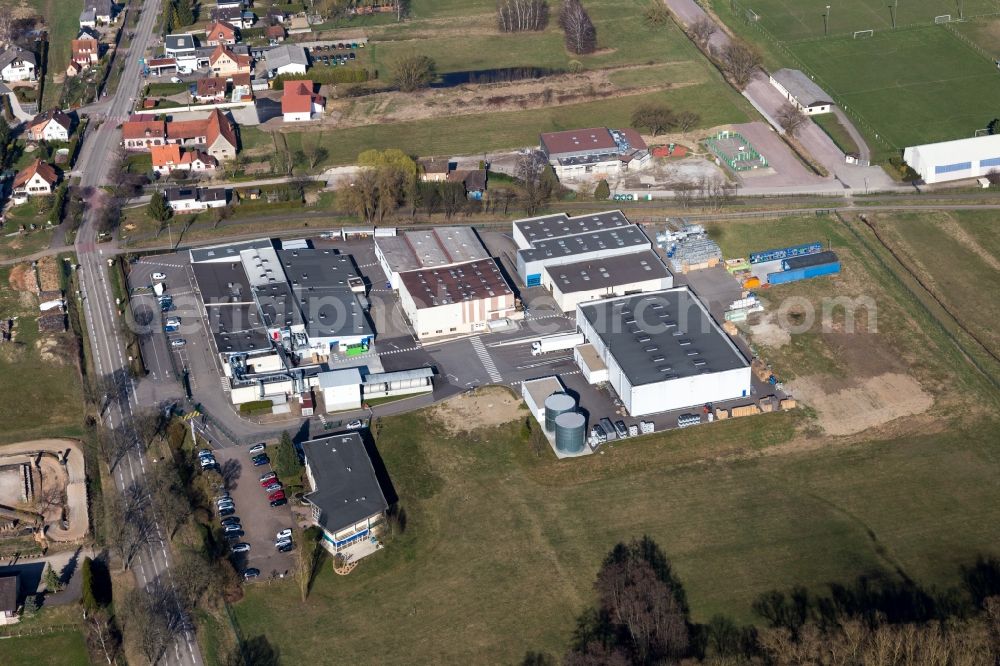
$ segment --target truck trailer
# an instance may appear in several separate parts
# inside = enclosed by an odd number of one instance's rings
[[[573,333],[541,338],[533,342],[531,346],[531,350],[532,356],[554,351],[561,351],[568,350],[585,343],[584,335],[579,333]]]

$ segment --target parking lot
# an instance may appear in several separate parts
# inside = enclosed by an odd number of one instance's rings
[[[236,569],[258,568],[262,579],[294,573],[295,551],[284,553],[278,552],[275,547],[275,536],[281,530],[295,527],[290,507],[293,500],[289,497],[289,504],[271,508],[266,493],[260,485],[259,478],[272,470],[270,465],[254,467],[246,447],[233,447],[216,451],[215,456],[220,466],[225,472],[227,489],[235,504],[236,512],[234,516],[240,517],[244,533],[240,540],[251,545],[250,553],[234,555]]]

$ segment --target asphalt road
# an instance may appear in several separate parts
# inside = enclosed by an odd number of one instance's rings
[[[96,240],[97,233],[95,212],[92,208],[87,211],[75,245],[80,265],[79,278],[85,316],[96,368],[99,375],[128,377],[128,361],[118,327],[119,323],[105,257]],[[114,119],[128,116],[142,81],[138,59],[149,43],[160,7],[160,0],[145,0],[129,53],[122,56],[128,58],[118,89],[107,108],[108,121],[86,137],[77,166],[83,186],[97,187],[107,183],[108,158],[121,138]],[[173,585],[170,573],[170,555],[163,539],[147,547],[134,562],[132,569],[139,585],[145,588],[158,579],[168,585]],[[189,630],[166,650],[160,662],[198,666],[203,663],[193,631]],[[121,399],[113,401],[106,412],[107,426],[114,427],[131,422],[134,410],[141,406],[135,384],[129,377],[126,390]],[[143,479],[150,464],[137,446],[114,470],[114,481],[119,490],[123,490],[134,481]],[[163,534],[154,514],[158,533]]]

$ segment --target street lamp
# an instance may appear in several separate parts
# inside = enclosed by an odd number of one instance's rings
[[[828,36],[828,31],[830,14],[831,6],[826,4],[826,11],[824,15],[824,36]]]

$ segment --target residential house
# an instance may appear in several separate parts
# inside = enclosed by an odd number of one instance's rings
[[[154,146],[150,151],[153,171],[159,175],[165,176],[176,170],[188,171],[196,173],[214,172],[218,165],[218,160],[195,149],[189,150],[183,149],[177,144],[169,144],[164,146]]]
[[[153,146],[166,144],[166,122],[151,115],[135,114],[130,119],[122,124],[122,145],[129,151],[147,151]]]
[[[68,142],[72,126],[72,118],[58,109],[53,109],[38,115],[27,124],[27,132],[30,139],[36,141],[55,141]]]
[[[425,182],[443,182],[447,180],[449,175],[455,168],[455,163],[445,160],[432,158],[418,160],[418,165],[420,173],[420,179]]]
[[[71,60],[79,65],[82,69],[86,69],[97,64],[100,58],[99,43],[96,39],[89,38],[73,39],[71,45]]]
[[[81,29],[86,28],[91,29],[95,29],[97,24],[96,13],[93,9],[84,9],[79,16],[79,25]]]
[[[252,70],[252,58],[248,55],[238,54],[225,46],[220,44],[214,50],[209,60],[211,71],[217,75],[226,76],[243,73],[250,74]]]
[[[23,50],[19,47],[9,47],[0,54],[0,80],[7,82],[36,81],[37,60],[33,52]]]
[[[284,44],[266,51],[265,56],[266,68],[270,77],[286,74],[305,74],[308,67],[308,57],[303,47],[293,44]]]
[[[228,7],[224,8],[214,8],[211,12],[211,21],[221,21],[240,29],[247,29],[252,27],[256,21],[256,15],[251,11],[245,10],[238,7]]]
[[[166,35],[164,43],[164,51],[167,56],[178,58],[194,56],[196,53],[196,45],[194,35],[187,33]]]
[[[228,87],[228,80],[223,77],[210,77],[197,80],[197,88],[194,96],[197,103],[216,103],[225,101]]]
[[[206,42],[208,46],[233,45],[239,41],[237,30],[234,26],[222,21],[214,21],[206,30]]]
[[[85,0],[85,10],[93,11],[97,22],[108,24],[114,20],[117,8],[113,0]]]
[[[245,101],[251,101],[254,99],[253,88],[253,83],[250,74],[237,74],[232,76],[230,80],[232,84],[232,92],[230,100],[235,103]]]
[[[15,573],[13,574],[0,577],[0,625],[16,624],[20,619],[18,614],[19,604],[19,575]]]
[[[168,188],[164,193],[165,201],[175,213],[189,213],[202,211],[211,208],[218,208],[225,207],[229,200],[228,191],[224,188],[210,188],[179,187],[175,188]]]
[[[448,180],[454,182],[460,182],[463,184],[467,198],[474,200],[482,200],[486,190],[487,184],[487,172],[484,168],[465,171],[452,171],[448,176]]]
[[[13,198],[16,203],[22,203],[32,196],[48,195],[52,193],[59,179],[58,174],[54,167],[38,158],[27,167],[16,175],[13,185]]]
[[[313,82],[306,80],[285,81],[281,104],[284,122],[298,122],[311,120],[314,115],[322,115],[325,105],[325,101],[323,97],[313,92]]]
[[[99,39],[99,34],[95,28],[85,27],[81,27],[77,36],[78,39],[89,38],[95,39]]]
[[[272,25],[267,28],[265,34],[266,38],[272,43],[276,43],[283,42],[286,37],[286,32],[284,26],[277,24],[276,25]]]
[[[218,161],[224,161],[236,157],[238,141],[234,124],[220,109],[213,109],[205,119],[166,122],[149,115],[136,114],[122,125],[123,140],[122,145],[129,151],[149,151],[154,146],[173,144],[189,147],[199,147]]]
[[[152,74],[158,76],[175,73],[178,69],[177,59],[172,57],[163,57],[159,58],[152,58],[146,61],[146,65]]]
[[[321,544],[332,554],[340,553],[352,561],[376,552],[380,546],[375,536],[389,506],[374,466],[360,434],[356,432],[347,432],[301,443],[306,473],[311,491],[303,497],[312,506],[312,520],[322,531]]]
[[[83,67],[75,62],[71,60],[67,66],[65,73],[67,77],[73,77],[79,75],[83,71]]]
[[[245,8],[247,4],[244,0],[216,0],[216,9],[228,9],[232,8],[241,9],[241,10]]]

